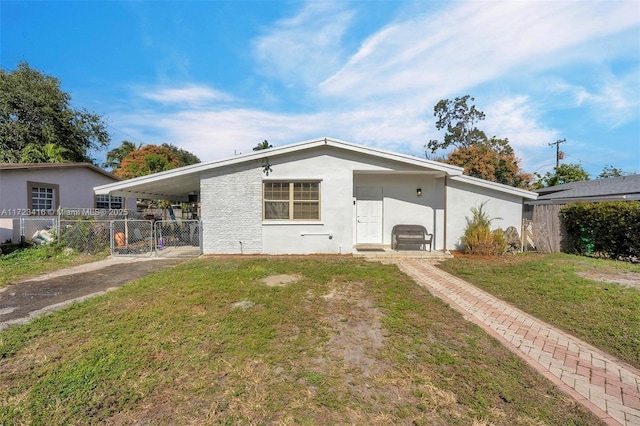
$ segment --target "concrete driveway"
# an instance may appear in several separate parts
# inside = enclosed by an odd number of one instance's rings
[[[111,257],[103,260],[60,270],[22,282],[8,285],[0,289],[0,331],[12,325],[26,323],[35,317],[54,310],[59,309],[73,302],[83,300],[90,297],[103,294],[134,280],[144,277],[153,272],[178,265],[188,259],[127,258]]]

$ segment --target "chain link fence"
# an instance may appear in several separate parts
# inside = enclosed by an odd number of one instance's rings
[[[201,253],[201,228],[199,220],[150,220],[149,214],[128,210],[78,209],[60,208],[54,216],[19,217],[5,218],[1,224],[2,238],[15,244],[23,244],[27,243],[44,244],[55,242],[81,253],[89,254],[110,253],[114,256],[198,257]]]
[[[58,240],[61,244],[78,252],[89,254],[96,254],[109,251],[110,247],[110,221],[106,220],[82,219],[71,220],[67,219],[63,219],[59,221],[58,234]]]
[[[153,222],[148,220],[138,220],[120,219],[111,221],[111,253],[115,256],[135,256],[144,257],[154,255],[154,241]]]
[[[163,220],[154,222],[155,231],[156,255],[160,257],[191,257],[198,256],[201,252],[201,246],[200,221],[196,220]]]

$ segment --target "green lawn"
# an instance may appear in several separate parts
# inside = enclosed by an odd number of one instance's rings
[[[0,424],[150,423],[155,424],[304,424],[533,425],[542,424],[575,425],[599,424],[598,420],[482,331],[390,265],[382,265],[348,257],[248,258],[204,258],[186,262],[113,291],[0,333]],[[298,281],[281,286],[267,286],[262,279],[279,274],[293,275]]]
[[[492,294],[537,317],[580,338],[640,369],[640,288],[599,281],[603,278],[613,279],[620,278],[625,279],[640,274],[640,265],[564,254],[541,255],[529,254],[491,258],[467,256],[459,256],[442,263],[440,267],[444,270],[460,277]]]

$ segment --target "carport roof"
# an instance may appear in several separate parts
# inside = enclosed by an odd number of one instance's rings
[[[218,168],[254,161],[325,146],[390,160],[423,168],[427,171],[439,173],[443,176],[461,176],[463,168],[412,156],[327,138],[321,138],[257,151],[224,159],[200,163],[110,184],[94,187],[95,194],[107,194],[150,199],[165,199],[175,201],[187,201],[189,193],[198,193],[200,189],[200,181],[201,175]],[[505,191],[514,189],[503,185],[495,184],[499,186],[493,189]]]

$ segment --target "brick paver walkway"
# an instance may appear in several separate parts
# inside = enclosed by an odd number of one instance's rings
[[[446,273],[427,261],[416,259],[394,259],[395,263],[418,283],[449,304],[500,341],[508,348],[553,382],[563,391],[573,397],[601,418],[605,423],[613,425],[640,425],[640,371],[578,339],[525,313],[458,278]]]

